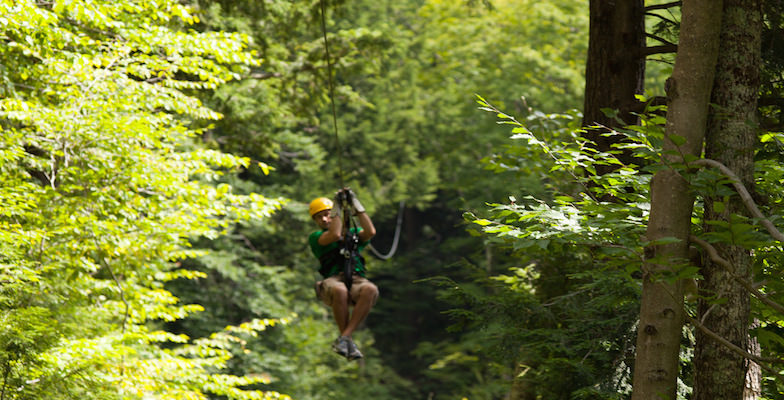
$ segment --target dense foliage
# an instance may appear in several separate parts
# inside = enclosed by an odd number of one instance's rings
[[[465,269],[465,259],[486,259],[490,270],[502,270],[505,256],[486,253],[484,241],[466,234],[460,209],[482,209],[489,193],[498,201],[506,196],[506,180],[513,175],[524,180],[526,193],[542,191],[538,178],[523,172],[504,176],[478,164],[506,141],[508,133],[477,111],[472,94],[480,91],[523,109],[529,106],[519,94],[529,92],[542,100],[539,106],[554,110],[578,106],[581,88],[579,59],[584,55],[587,16],[576,13],[577,2],[563,1],[544,6],[530,2],[493,2],[493,6],[449,2],[351,1],[326,10],[327,33],[335,74],[339,143],[335,140],[327,94],[328,85],[318,2],[278,2],[278,7],[256,7],[220,2],[205,5],[221,29],[236,29],[250,35],[267,57],[244,81],[222,87],[206,100],[227,116],[209,133],[216,146],[263,160],[277,169],[268,179],[258,170],[245,171],[240,187],[264,193],[282,193],[297,200],[276,217],[274,227],[238,226],[222,243],[211,242],[221,252],[195,266],[211,276],[194,287],[178,287],[175,291],[194,302],[208,292],[219,303],[193,320],[179,322],[177,328],[196,333],[214,311],[218,320],[238,321],[250,314],[274,318],[291,309],[299,316],[270,343],[258,343],[259,349],[303,349],[278,351],[273,362],[269,357],[253,360],[280,379],[272,386],[297,398],[333,398],[350,387],[353,393],[389,393],[389,397],[494,396],[507,391],[509,360],[498,364],[483,356],[457,333],[444,330],[451,323],[442,310],[452,307],[438,298],[438,289],[423,279],[447,273],[464,281],[475,274]],[[360,367],[361,386],[350,385],[353,376],[325,374],[323,369],[350,368],[330,354],[328,343],[335,335],[328,310],[313,302],[311,285],[317,274],[304,240],[312,228],[301,203],[336,190],[341,178],[358,192],[380,230],[374,243],[382,252],[390,248],[400,201],[405,201],[400,249],[390,261],[371,261],[371,276],[381,288],[382,296],[359,337],[361,347],[373,343],[380,353],[366,363],[383,362],[370,374]],[[553,20],[545,36],[533,36],[519,51],[502,53],[498,41],[511,45],[517,35],[529,35],[542,20]],[[509,74],[529,77],[517,87],[498,79]],[[538,96],[540,89],[570,93],[563,97]],[[268,93],[285,93],[286,102],[268,102]],[[217,282],[241,289],[227,293]],[[264,150],[255,148],[260,143],[270,143]],[[291,381],[291,371],[303,372]]]
[[[197,21],[191,10],[175,2],[61,2],[3,1],[0,22],[3,98],[0,102],[0,125],[2,229],[2,332],[0,346],[3,398],[205,398],[209,393],[234,398],[261,398],[262,392],[244,391],[239,387],[269,381],[263,374],[235,376],[220,373],[230,356],[229,348],[279,320],[254,320],[236,327],[214,327],[214,335],[194,342],[161,329],[161,322],[182,318],[203,308],[197,304],[182,304],[162,286],[170,280],[198,278],[200,273],[181,268],[178,260],[194,255],[187,240],[197,236],[214,237],[236,220],[266,219],[281,201],[257,195],[235,195],[229,186],[211,184],[224,172],[250,165],[247,159],[202,148],[195,140],[199,132],[188,128],[194,120],[216,120],[220,115],[204,107],[188,90],[214,87],[236,77],[245,65],[254,64],[253,54],[245,50],[247,40],[238,34],[188,32],[185,27]]]
[[[251,398],[501,399],[511,392],[546,399],[624,399],[629,395],[642,261],[645,256],[650,177],[660,166],[665,109],[649,105],[640,124],[613,132],[623,143],[609,152],[597,152],[580,134],[583,74],[589,27],[586,2],[575,0],[352,0],[324,1],[326,33],[321,30],[322,0],[68,1],[0,0],[0,275],[0,399],[164,399]],[[400,229],[400,247],[389,261],[369,257],[369,277],[380,286],[381,298],[355,339],[367,357],[353,364],[333,354],[329,344],[337,335],[330,311],[314,298],[312,286],[318,275],[305,238],[315,227],[305,211],[310,198],[333,193],[343,183],[356,191],[380,230],[372,245],[385,252]],[[673,166],[690,179],[698,196],[693,233],[711,243],[732,242],[754,251],[756,280],[765,281],[767,300],[780,301],[781,246],[760,229],[759,221],[739,217],[708,234],[702,231],[702,198],[734,195],[726,177],[714,169]],[[781,226],[782,134],[760,133],[755,198],[776,226]],[[781,354],[783,318],[769,303],[754,302],[763,357]],[[678,10],[647,20],[660,38],[676,41]],[[685,329],[680,396],[689,397],[690,330]],[[780,126],[780,110],[772,99],[761,112],[763,128]],[[645,81],[660,86],[672,57],[650,66]],[[333,128],[324,33],[328,37],[338,132]],[[766,373],[766,397],[774,398],[783,391],[772,366]],[[700,279],[693,266],[657,279]],[[777,53],[772,51],[765,63],[768,76],[781,75]],[[772,1],[766,23],[772,32],[782,27]],[[616,159],[619,150],[636,152],[638,164],[624,164]],[[770,78],[762,90],[772,97],[782,88]],[[596,166],[617,166],[612,173],[596,176]],[[779,42],[773,32],[767,36],[772,50]]]

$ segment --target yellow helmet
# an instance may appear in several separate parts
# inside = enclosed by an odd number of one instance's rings
[[[323,197],[319,197],[311,201],[309,208],[310,216],[312,217],[317,213],[321,211],[333,208],[333,201],[327,198]]]

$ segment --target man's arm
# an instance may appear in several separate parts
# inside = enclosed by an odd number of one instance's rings
[[[348,210],[340,210],[339,193],[336,197],[331,215],[331,219],[327,230],[319,237],[318,242],[320,245],[325,246],[342,239],[342,230],[343,226],[342,215],[343,212],[348,212]],[[376,235],[376,230],[372,221],[366,213],[364,208],[354,193],[349,189],[345,189],[350,193],[352,205],[357,216],[362,229],[358,234],[360,241],[365,242],[369,240]]]
[[[372,221],[368,215],[364,211],[358,213],[359,224],[363,228],[359,233],[359,237],[360,241],[365,242],[369,240],[376,235],[376,230]]]
[[[319,245],[324,246],[328,245],[332,243],[336,242],[341,239],[342,227],[342,219],[340,215],[337,215],[331,218],[328,228],[318,239]]]
[[[354,192],[350,189],[343,189],[348,191],[354,210],[359,220],[362,229],[358,235],[361,242],[366,242],[376,235],[376,230],[372,221],[365,211],[365,209]]]

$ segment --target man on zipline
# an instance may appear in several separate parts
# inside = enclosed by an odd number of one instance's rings
[[[350,360],[364,357],[352,339],[352,334],[369,313],[378,296],[378,288],[365,277],[364,259],[359,254],[376,232],[374,225],[354,193],[349,189],[342,189],[336,194],[334,202],[324,197],[314,199],[310,204],[309,211],[312,218],[320,229],[309,236],[310,247],[315,257],[319,259],[321,265],[319,272],[325,279],[316,283],[316,291],[320,300],[332,309],[339,331],[339,336],[332,345],[334,351]],[[358,246],[351,256],[353,260],[353,271],[349,292],[343,271],[347,256],[340,253],[344,246],[344,233],[353,234],[358,236]],[[344,232],[343,212],[354,212],[358,219],[361,228],[345,227],[349,232]],[[348,199],[346,210],[341,209],[341,201]],[[353,305],[353,314],[349,309]]]

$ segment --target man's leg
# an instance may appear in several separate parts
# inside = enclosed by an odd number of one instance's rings
[[[368,315],[378,296],[378,289],[372,282],[360,277],[355,277],[351,295],[355,304],[354,309],[348,322],[346,327],[342,332],[342,337],[346,337],[349,341],[346,355],[347,359],[352,360],[363,358],[363,355],[351,338],[351,335]]]
[[[368,315],[378,296],[378,289],[374,284],[369,281],[364,281],[359,289],[359,294],[353,311],[350,318],[345,326],[341,331],[341,335],[344,336],[350,337],[360,324]]]
[[[343,356],[348,357],[352,349],[352,343],[350,338],[341,334],[345,330],[349,320],[349,294],[345,285],[339,277],[331,277],[324,280],[321,285],[321,289],[319,293],[322,301],[332,309],[334,318],[340,334],[340,336],[333,342],[332,347],[334,351]]]
[[[341,283],[331,288],[332,292],[332,302],[331,306],[333,313],[333,315],[339,331],[341,335],[346,336],[343,333],[346,329],[349,322],[349,305],[348,292],[345,286]]]

